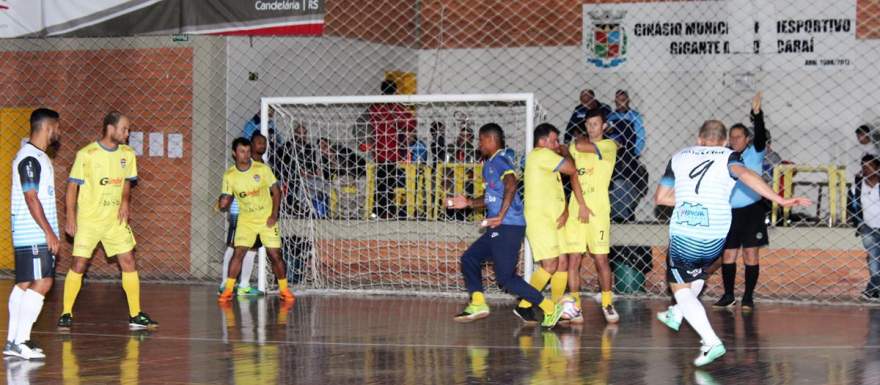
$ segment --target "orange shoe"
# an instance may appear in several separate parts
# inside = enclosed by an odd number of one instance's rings
[[[288,289],[287,290],[283,290],[279,292],[280,297],[283,301],[287,301],[291,302],[295,300],[295,297],[292,292]]]
[[[233,292],[223,292],[218,298],[218,302],[220,303],[224,303],[228,302],[232,299],[233,295]]]

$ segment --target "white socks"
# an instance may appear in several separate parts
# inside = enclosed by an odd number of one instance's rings
[[[705,280],[697,280],[692,282],[691,281],[691,286],[690,290],[693,294],[699,301],[698,297],[704,286]],[[682,310],[677,305],[670,306],[669,310],[674,318],[680,322],[683,317]]]
[[[711,346],[720,342],[710,324],[704,308],[694,293],[694,289],[698,287],[702,288],[703,281],[696,281],[691,283],[691,290],[683,289],[679,290],[674,293],[677,303],[676,310],[680,312],[691,326],[700,336],[704,345]],[[699,284],[695,285],[696,282],[700,282]]]
[[[257,251],[252,250],[248,250],[243,260],[240,277],[238,285],[241,288],[248,288],[250,283],[251,276],[254,269],[254,264],[255,258]]]
[[[23,294],[24,295],[25,291],[21,289],[16,285],[14,285],[10,295],[8,303],[9,320],[7,341],[15,341],[17,331],[18,321],[20,317],[20,305]]]
[[[44,296],[33,290],[28,289],[24,293],[21,298],[19,309],[18,319],[16,331],[15,342],[17,344],[30,340],[31,329],[38,317],[43,306]]]
[[[223,261],[222,278],[221,282],[224,283],[227,281],[229,268],[229,264],[234,252],[234,248],[230,247],[227,247],[225,252]]]

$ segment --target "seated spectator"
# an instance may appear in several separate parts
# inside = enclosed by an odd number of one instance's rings
[[[564,136],[563,144],[569,143],[572,139],[578,126],[582,124],[586,115],[589,110],[600,109],[607,118],[613,112],[609,106],[596,100],[594,91],[591,89],[583,89],[580,94],[580,104],[575,107],[567,125]]]
[[[406,146],[406,156],[405,158],[407,162],[416,163],[427,163],[428,157],[428,147],[417,137],[417,133],[414,131],[407,132],[405,138]]]
[[[334,144],[327,138],[320,138],[318,142],[319,150],[321,154],[322,176],[327,180],[332,180],[341,177],[345,177],[360,178],[365,176],[366,172],[366,163],[365,159],[357,154],[352,150],[344,146]]]
[[[861,236],[863,245],[867,251],[867,262],[870,279],[861,295],[864,300],[880,300],[880,159],[872,155],[864,155],[861,160],[861,173],[857,174],[849,194],[848,205],[849,216],[857,229],[857,235]]]
[[[444,123],[439,121],[435,121],[431,123],[430,128],[431,141],[430,148],[432,162],[435,163],[447,162],[446,141],[445,135],[446,129]]]

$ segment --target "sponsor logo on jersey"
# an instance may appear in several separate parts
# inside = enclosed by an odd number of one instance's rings
[[[118,186],[122,184],[123,180],[123,178],[114,178],[104,177],[99,180],[99,184],[103,186],[108,185]]]
[[[709,227],[709,210],[701,204],[693,204],[685,201],[683,204],[675,209],[674,215],[676,224],[685,224],[689,226],[698,226]]]

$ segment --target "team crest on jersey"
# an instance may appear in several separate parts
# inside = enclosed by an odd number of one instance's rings
[[[260,176],[258,175],[254,175],[253,178],[255,182],[260,182]]]
[[[122,158],[121,160],[120,158],[120,162],[121,168],[125,168],[127,163],[126,159]]]

